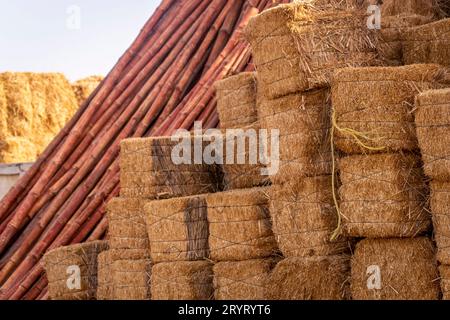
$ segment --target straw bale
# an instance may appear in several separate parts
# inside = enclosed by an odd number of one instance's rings
[[[332,99],[335,116],[335,144],[338,149],[348,154],[383,152],[406,150],[416,150],[418,147],[413,114],[414,99],[417,94],[428,89],[438,88],[445,77],[447,71],[438,65],[412,65],[400,67],[343,68],[335,73],[332,89]]]
[[[240,261],[236,261],[220,262],[214,265],[213,269],[214,275],[215,300],[265,300],[266,287],[271,270],[275,267],[277,260],[272,258],[267,259],[259,259]]]
[[[113,296],[112,297],[113,292],[112,279],[111,266],[112,262],[111,255],[111,251],[107,250],[100,253],[97,258],[98,270],[98,276],[97,274],[98,282],[97,292],[96,296],[97,300],[111,300]]]
[[[108,242],[104,241],[94,241],[81,244],[73,245],[65,247],[61,247],[50,251],[44,255],[43,261],[48,281],[49,298],[52,300],[88,300],[95,299],[97,287],[97,256],[102,252],[108,249]],[[80,269],[80,288],[69,286],[69,283],[72,279],[71,267],[75,266]],[[73,277],[77,276],[76,272]]]
[[[417,134],[424,164],[424,170],[426,175],[434,180],[441,181],[450,181],[450,89],[444,89],[440,90],[433,90],[427,91],[417,96],[416,103],[416,108],[415,119],[417,130]]]
[[[438,268],[435,260],[433,244],[427,237],[409,239],[365,239],[358,243],[351,264],[351,288],[352,298],[356,300],[438,300],[440,295]]]
[[[391,237],[412,237],[428,231],[431,224],[431,218],[425,206],[428,193],[419,157],[411,154],[400,154],[359,155],[340,158],[340,175],[342,184],[339,190],[340,198],[340,208],[343,218],[343,233],[348,236],[355,237],[386,238]]]
[[[207,261],[180,261],[176,262],[170,262],[155,264],[152,269],[151,285],[151,292],[152,300],[210,300],[214,297],[212,264]]]
[[[350,274],[349,257],[345,255],[334,255],[336,256],[313,257],[304,258],[298,257],[293,257],[285,259],[278,263],[272,272],[269,277],[269,281],[266,287],[266,297],[270,300],[347,300],[349,296],[349,284],[348,280]]]
[[[284,257],[291,257],[298,256],[302,257],[315,256],[323,256],[337,254],[342,252],[350,247],[346,239],[341,238],[335,241],[330,240],[331,236],[337,225],[337,215],[333,201],[332,192],[331,176],[317,176],[319,177],[306,178],[280,185],[272,186],[269,192],[270,204],[270,212],[273,224],[273,231],[279,247]]]
[[[450,266],[446,265],[441,265],[440,267],[439,265],[439,270],[441,281],[441,288],[443,295],[443,300],[450,300]]]
[[[205,195],[195,196],[155,201],[149,202],[145,207],[145,218],[150,247],[151,256],[153,263],[172,261],[180,261],[201,260],[209,257],[208,240],[209,233],[208,229],[207,210]]]
[[[324,86],[328,84],[333,70],[347,66],[366,66],[373,65],[376,61],[376,34],[367,28],[365,10],[333,8],[332,6],[325,9],[319,6],[302,3],[280,5],[265,11],[251,19],[246,29],[246,37],[252,47],[254,61],[258,71],[258,92],[268,99],[274,99],[288,94]]]
[[[79,105],[81,106],[84,102],[97,87],[101,82],[103,79],[103,77],[98,75],[94,75],[86,78],[81,79],[71,84]]]
[[[431,187],[431,196],[430,200],[434,229],[434,234],[437,245],[437,260],[443,264],[450,265],[450,182],[442,182],[432,181],[430,185]]]
[[[275,239],[272,230],[268,207],[267,188],[256,188],[252,189],[237,190],[207,195],[209,230],[209,236],[210,256],[213,261],[230,261],[256,259],[268,257],[275,253],[277,249]]]
[[[428,17],[432,17],[438,14],[439,12],[437,5],[437,0],[383,0],[381,6],[381,11],[382,17],[394,16],[405,15],[403,14],[412,15],[420,15]],[[381,1],[373,0],[365,0],[366,4],[376,4]]]

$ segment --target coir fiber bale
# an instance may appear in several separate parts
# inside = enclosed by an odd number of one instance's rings
[[[418,148],[413,113],[415,96],[420,92],[439,87],[446,74],[446,70],[437,65],[413,65],[401,67],[344,68],[335,73],[332,89],[332,99],[334,111],[335,135],[334,139],[336,147],[347,154],[382,152],[405,150],[414,150]]]
[[[254,61],[258,71],[258,92],[268,99],[274,99],[288,94],[324,86],[328,84],[333,70],[347,66],[366,66],[373,65],[376,56],[375,49],[376,35],[366,27],[366,10],[344,9],[329,7],[325,9],[317,5],[305,3],[284,4],[265,11],[251,19],[246,29],[246,36],[252,47]]]
[[[108,243],[105,241],[95,241],[64,247],[58,248],[45,254],[43,261],[48,281],[49,298],[52,300],[91,300],[96,298],[97,284],[97,256],[102,252],[108,249]]]
[[[333,201],[331,182],[331,176],[317,176],[319,177],[306,178],[280,185],[272,186],[269,192],[270,204],[270,212],[273,223],[273,231],[279,247],[284,257],[291,257],[298,256],[302,257],[331,255],[343,252],[349,248],[347,241],[341,238],[335,241],[330,240],[333,232],[337,226],[337,215]]]
[[[220,262],[214,265],[213,269],[214,275],[215,300],[265,300],[266,287],[271,270],[275,267],[277,260],[270,258],[268,259],[260,259],[241,261]]]
[[[340,198],[340,208],[343,218],[343,233],[348,236],[355,237],[385,238],[390,237],[412,237],[427,231],[431,223],[430,216],[425,207],[428,192],[421,166],[418,156],[407,154],[379,154],[375,155],[361,155],[347,157],[340,159],[340,176],[342,184],[339,190]]]
[[[97,258],[98,269],[97,282],[98,280],[97,292],[96,296],[97,300],[111,300],[113,291],[112,282],[111,264],[112,264],[111,254],[111,250],[107,250],[100,253]]]
[[[410,28],[409,31],[404,34],[404,40],[403,44],[404,50],[404,60],[405,64],[424,63],[436,63],[447,66],[450,66],[450,19],[445,19],[414,28]]]
[[[441,288],[443,295],[442,299],[445,300],[450,300],[450,266],[446,265],[441,265],[440,267],[439,265],[439,270],[441,281]]]
[[[434,234],[437,245],[437,260],[443,264],[450,265],[450,182],[443,182],[431,181],[431,196],[430,201],[434,227]]]
[[[279,171],[270,179],[275,183],[282,183],[292,177],[305,177],[331,174],[332,168],[330,144],[330,136],[331,102],[329,89],[320,89],[312,91],[292,94],[278,99],[262,101],[258,106],[258,112],[262,128],[273,130],[279,130]]]
[[[350,274],[349,257],[345,255],[336,255],[334,256],[300,258],[302,257],[293,257],[285,259],[278,263],[270,275],[268,284],[266,287],[266,296],[268,300],[347,300],[349,296],[349,276]]]
[[[180,261],[178,262],[173,262],[161,263],[154,265],[152,269],[151,292],[152,300],[210,300],[214,297],[212,264],[207,261]]]
[[[365,239],[358,243],[351,263],[351,286],[352,298],[356,300],[438,300],[440,295],[438,268],[435,260],[433,244],[428,238],[415,238],[413,239]]]
[[[441,181],[450,181],[450,89],[444,89],[440,90],[432,90],[424,92],[416,97],[416,108],[415,119],[418,139],[424,165],[424,170],[426,175],[434,180]]]
[[[73,83],[72,86],[79,105],[81,106],[84,102],[97,87],[103,79],[103,77],[102,76],[94,75],[96,76],[92,76],[85,78],[81,79]]]
[[[237,190],[207,195],[208,216],[210,234],[209,236],[210,256],[213,261],[236,261],[263,258],[271,256],[277,249],[275,239],[272,230],[268,207],[268,203],[267,188],[253,188],[255,189]]]
[[[180,261],[201,260],[209,257],[208,240],[209,233],[208,228],[206,197],[202,195],[196,196],[155,201],[149,203],[145,206],[146,222],[150,246],[151,258],[154,263],[169,261]]]

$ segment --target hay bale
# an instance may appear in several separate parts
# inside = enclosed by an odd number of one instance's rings
[[[339,190],[340,198],[340,208],[343,218],[343,232],[345,236],[358,237],[385,238],[390,237],[412,237],[428,231],[431,224],[430,216],[425,207],[428,192],[419,158],[411,154],[378,154],[376,155],[361,155],[345,157],[340,160],[340,175],[342,184]]]
[[[324,8],[317,5],[304,3],[283,4],[265,11],[251,19],[245,31],[247,40],[251,43],[255,65],[258,71],[258,92],[268,99],[272,99],[293,93],[321,87],[328,84],[333,70],[347,66],[368,66],[375,63],[376,52],[375,47],[376,35],[367,28],[365,10],[333,8],[336,4]]]
[[[433,90],[427,91],[418,95],[416,101],[416,106],[415,119],[418,139],[424,165],[424,170],[426,175],[434,180],[441,181],[450,181],[450,95],[450,89],[444,89],[440,90]]]
[[[153,266],[152,271],[151,284],[151,294],[152,300],[209,300],[213,298],[214,292],[212,283],[213,279],[212,264],[207,261],[180,261],[174,262],[160,263]]]
[[[277,263],[277,260],[271,258],[267,259],[260,259],[241,261],[220,262],[214,265],[213,269],[214,275],[214,285],[215,293],[214,295],[216,300],[265,300],[266,298],[265,293],[269,275],[271,271]]]
[[[447,66],[450,66],[450,44],[449,46],[450,19],[445,19],[421,26],[410,28],[404,35],[403,45],[404,49],[404,60],[405,64],[426,63],[435,63]]]
[[[446,265],[441,265],[440,267],[439,265],[439,270],[441,281],[441,288],[443,295],[443,300],[450,300],[450,266]]]
[[[30,162],[30,159],[36,159],[36,155],[38,154],[37,147],[29,138],[23,137],[7,137],[0,140],[0,163],[23,163]]]
[[[253,188],[255,189],[238,190],[207,195],[209,230],[209,236],[210,256],[213,261],[235,261],[264,258],[273,255],[277,249],[275,239],[272,230],[268,206],[267,188]]]
[[[208,228],[206,197],[202,195],[189,197],[179,198],[149,202],[145,207],[145,218],[149,240],[152,261],[155,263],[171,261],[182,261],[201,260],[209,257],[208,240],[209,233]]]
[[[112,279],[111,266],[112,262],[111,255],[111,251],[107,250],[100,253],[97,258],[98,269],[98,273],[97,278],[98,283],[96,296],[97,300],[111,300],[113,296],[113,290]]]
[[[431,196],[430,200],[434,229],[434,234],[437,245],[437,260],[443,264],[450,265],[450,182],[443,182],[431,181]]]
[[[432,17],[438,14],[439,10],[437,6],[437,0],[383,0],[381,6],[381,11],[382,17],[394,16],[405,15],[403,14],[412,15],[420,15],[428,17]],[[366,4],[376,4],[380,1],[374,0],[366,0]]]
[[[81,106],[84,102],[97,87],[101,82],[103,80],[103,76],[94,75],[86,78],[81,79],[73,83],[72,86],[74,92],[77,99],[79,105]]]
[[[258,106],[258,112],[262,128],[269,129],[278,129],[280,134],[279,143],[280,161],[278,173],[270,178],[274,183],[279,184],[294,177],[305,177],[331,174],[332,168],[330,144],[330,125],[331,102],[329,89],[321,89],[312,91],[292,94],[278,99],[261,101]]]
[[[48,252],[44,255],[43,262],[48,281],[49,298],[52,300],[90,300],[95,299],[97,287],[97,256],[102,252],[108,249],[108,242],[104,241],[95,241],[86,243],[57,248]]]
[[[306,178],[280,185],[273,186],[269,192],[270,204],[270,212],[273,224],[273,231],[279,247],[284,257],[296,257],[321,256],[332,255],[344,252],[349,246],[348,242],[344,238],[334,241],[330,241],[331,236],[337,225],[337,215],[333,201],[332,191],[331,176],[317,176],[319,177]]]
[[[401,67],[344,68],[335,73],[332,89],[332,99],[335,116],[335,144],[338,149],[348,154],[383,152],[406,150],[416,150],[418,147],[413,114],[414,100],[415,96],[422,91],[439,87],[439,82],[443,80],[446,71],[438,65],[413,65]]]
[[[352,298],[356,300],[435,300],[439,299],[440,294],[438,270],[434,255],[433,243],[427,237],[411,239],[365,239],[358,243],[351,264],[351,288]]]
[[[349,296],[349,291],[348,280],[350,272],[349,263],[349,257],[345,255],[337,255],[333,256],[300,258],[301,257],[293,257],[285,259],[278,263],[270,275],[266,289],[266,296],[268,300],[346,300]]]

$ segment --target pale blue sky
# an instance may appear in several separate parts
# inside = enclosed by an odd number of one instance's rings
[[[0,71],[62,72],[72,81],[94,74],[106,75],[137,35],[144,24],[159,4],[161,0],[0,0]]]

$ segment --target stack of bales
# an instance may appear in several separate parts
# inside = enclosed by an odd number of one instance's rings
[[[339,151],[340,201],[340,214],[343,218],[342,232],[346,237],[367,238],[357,244],[352,261],[351,291],[353,299],[437,299],[440,291],[436,287],[437,269],[431,240],[422,236],[430,230],[431,222],[426,205],[428,191],[423,172],[419,153],[413,113],[415,96],[420,92],[433,88],[439,87],[445,73],[442,67],[435,65],[414,65],[401,67],[346,68],[335,72],[332,88],[333,118],[333,139],[335,147]]]
[[[72,87],[76,97],[79,105],[81,106],[84,102],[97,87],[103,79],[103,77],[101,76],[89,76],[91,77],[84,78],[72,83]]]
[[[439,269],[441,274],[441,285],[444,296],[444,299],[450,299],[450,89],[440,89],[427,91],[419,95],[416,100],[416,122],[418,138],[424,164],[425,173],[431,180],[431,208],[433,219],[435,238],[437,245],[437,260],[441,265]]]

